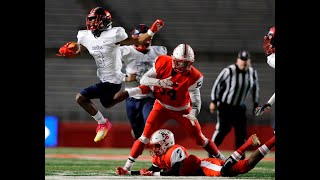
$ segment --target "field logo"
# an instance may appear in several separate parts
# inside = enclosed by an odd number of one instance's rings
[[[55,116],[45,116],[45,146],[48,147],[53,147],[57,146],[58,140],[58,118]]]

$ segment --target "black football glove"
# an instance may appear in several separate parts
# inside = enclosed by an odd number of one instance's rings
[[[270,109],[271,105],[269,103],[265,103],[265,104],[256,108],[254,112],[255,116],[258,116],[263,114],[266,110]]]

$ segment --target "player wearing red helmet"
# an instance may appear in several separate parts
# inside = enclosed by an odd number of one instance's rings
[[[275,30],[275,26],[271,26],[268,30],[264,37],[264,41],[263,48],[265,52],[266,56],[268,56],[272,54],[273,53],[275,53],[275,35],[276,31]]]
[[[74,57],[84,52],[89,52],[93,57],[96,63],[97,69],[97,75],[99,79],[98,83],[83,89],[76,95],[76,100],[79,105],[97,121],[98,125],[96,129],[96,135],[94,139],[94,142],[102,141],[112,126],[109,120],[103,116],[101,112],[96,107],[90,99],[100,99],[101,104],[106,108],[109,108],[115,94],[121,89],[122,81],[125,76],[121,71],[122,66],[120,50],[119,49],[120,45],[143,44],[150,40],[155,33],[159,31],[165,23],[161,19],[156,20],[148,31],[137,38],[135,38],[128,36],[123,27],[112,27],[112,17],[109,11],[108,11],[102,7],[92,8],[86,18],[86,30],[79,30],[77,36],[77,42],[76,44],[68,42],[58,50],[61,53],[56,56],[70,57]]]
[[[274,25],[270,27],[264,37],[264,42],[263,47],[265,54],[267,58],[267,63],[268,63],[270,67],[275,68],[275,38],[276,32],[275,27]],[[271,107],[275,102],[275,92],[266,103],[261,106],[257,107],[255,110],[255,115],[257,116],[261,115],[266,111],[270,109]],[[274,125],[276,125],[273,122],[273,129],[275,129]],[[275,130],[274,131],[275,133]]]

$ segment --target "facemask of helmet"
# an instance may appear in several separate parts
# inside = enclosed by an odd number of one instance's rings
[[[172,62],[173,60],[172,66],[175,71],[179,73],[183,73],[189,71],[191,68],[191,66],[195,60],[194,56],[194,52],[190,45],[186,44],[179,44],[174,50],[171,56],[172,56]]]
[[[157,131],[151,136],[150,142],[149,142],[151,146],[150,151],[150,155],[153,157],[157,156],[159,157],[166,153],[167,150],[175,144],[174,136],[172,132],[166,129],[161,129]]]
[[[149,28],[149,27],[144,24],[140,24],[138,25],[132,30],[131,35],[132,33],[132,38],[138,39],[138,37],[145,33],[147,33],[147,32]],[[133,45],[136,50],[140,52],[146,52],[147,50],[151,45],[151,43],[152,39],[148,41],[143,45]]]
[[[106,10],[101,7],[95,7],[97,8],[93,8],[87,16],[86,19],[86,24],[87,30],[90,30],[93,34],[95,36],[99,37],[102,31],[110,27],[111,27],[112,22],[112,18],[110,13]]]

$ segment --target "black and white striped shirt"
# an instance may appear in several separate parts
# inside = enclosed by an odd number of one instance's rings
[[[257,71],[250,66],[246,71],[241,71],[236,64],[232,64],[222,70],[218,76],[213,86],[211,94],[211,99],[216,105],[218,101],[219,102],[225,103],[230,105],[237,106],[244,104],[246,98],[249,93],[252,92],[252,98],[254,103],[258,103],[259,95],[259,88]]]

